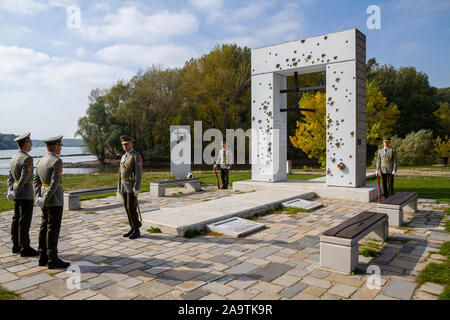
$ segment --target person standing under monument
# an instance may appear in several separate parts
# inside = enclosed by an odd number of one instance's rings
[[[120,163],[117,194],[121,194],[125,209],[126,209],[128,219],[131,229],[122,236],[131,239],[136,239],[140,237],[140,231],[139,229],[142,225],[138,215],[138,195],[140,191],[143,168],[143,161],[141,155],[134,150],[134,146],[133,139],[128,136],[124,135],[120,137],[123,149],[126,153],[122,157]]]
[[[221,178],[222,182],[222,189],[226,189],[228,188],[229,180],[229,172],[231,168],[231,164],[233,160],[233,157],[231,151],[226,148],[226,142],[223,142],[222,147],[222,148],[219,152],[219,154],[215,164],[217,168],[220,165]]]
[[[59,136],[45,140],[44,141],[47,147],[48,153],[39,160],[36,166],[36,174],[34,178],[34,190],[36,198],[35,204],[42,208],[42,222],[39,234],[39,249],[40,255],[39,262],[39,266],[44,266],[48,264],[49,269],[69,268],[70,263],[62,260],[58,257],[58,250],[57,248],[63,214],[64,192],[62,186],[62,169],[63,171],[62,161],[59,157],[63,145],[62,140],[63,136]]]
[[[377,174],[381,174],[382,179],[383,191],[384,197],[385,199],[394,194],[394,175],[396,174],[398,162],[397,159],[396,150],[390,146],[390,137],[385,136],[383,139],[384,148],[378,150],[377,157],[377,164],[376,166]]]
[[[31,151],[32,145],[29,132],[13,140],[18,144],[19,151],[10,159],[10,169],[8,179],[8,187],[7,198],[9,201],[14,200],[14,214],[12,219],[11,234],[11,239],[13,243],[12,253],[20,253],[20,257],[32,257],[40,255],[38,251],[30,247],[29,229],[31,225],[33,210],[33,201],[34,197],[33,190],[33,158],[27,153]]]

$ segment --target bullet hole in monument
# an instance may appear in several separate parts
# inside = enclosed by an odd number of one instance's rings
[[[341,119],[342,124],[344,121],[344,119]]]
[[[279,68],[280,66],[280,64],[278,64],[277,63],[276,68]]]
[[[295,62],[296,60],[296,58],[292,58],[292,61]]]
[[[340,80],[339,76],[337,79],[336,77],[336,82],[339,82]]]
[[[277,53],[275,53],[275,56],[277,56]]]
[[[312,64],[314,64],[314,61],[312,61]]]
[[[352,185],[352,182],[349,182],[350,185]]]
[[[255,117],[252,117],[252,120],[255,121]]]
[[[269,52],[269,55],[271,55],[271,52]]]
[[[305,43],[305,40],[301,40],[301,43]]]
[[[332,101],[329,103],[331,107],[332,106],[334,105],[334,101]]]
[[[335,87],[335,91],[339,90],[337,89],[339,88]]]
[[[355,77],[352,78],[355,79]]]
[[[259,121],[258,119],[258,123],[261,123],[262,122],[261,118]]]
[[[336,161],[336,159],[334,157],[332,160],[332,163],[335,163]]]
[[[259,85],[262,85],[262,83],[259,83]]]
[[[334,71],[333,74],[336,74],[336,71]]]
[[[311,57],[313,56],[309,55],[308,54],[307,59],[311,59]]]
[[[327,172],[328,175],[331,174],[331,171],[328,167]]]
[[[293,66],[297,66],[297,64],[299,63],[295,62],[294,61]]]
[[[290,60],[287,58],[286,61],[287,62]]]
[[[338,110],[340,109],[336,109],[336,112],[340,111]]]
[[[338,56],[334,56],[334,59],[337,60],[338,58]]]
[[[347,39],[345,43],[348,43],[348,41]]]
[[[350,134],[352,138],[353,136],[354,138],[354,134],[355,134],[353,130]]]
[[[324,40],[327,40],[328,38],[328,36],[324,36]]]
[[[349,158],[352,158],[352,155],[349,155]]]

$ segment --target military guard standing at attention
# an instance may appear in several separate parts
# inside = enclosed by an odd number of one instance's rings
[[[139,210],[138,203],[138,195],[140,191],[143,167],[143,161],[141,155],[133,149],[134,147],[133,139],[128,136],[124,135],[120,137],[123,149],[126,153],[121,157],[118,181],[118,188],[117,193],[121,195],[127,213],[128,219],[131,229],[127,233],[122,236],[130,238],[128,239],[135,239],[141,237],[139,228],[143,225],[139,219],[137,210]]]
[[[226,144],[227,143],[223,141],[222,148],[219,152],[218,159],[217,157],[216,163],[216,167],[220,166],[222,185],[222,189],[226,189],[228,188],[229,180],[229,172],[231,168],[231,165],[233,161],[233,157],[231,151],[227,149]]]
[[[30,132],[18,137],[14,140],[18,145],[19,151],[10,159],[10,169],[8,179],[8,185],[7,200],[14,200],[14,212],[11,229],[11,239],[13,243],[12,253],[20,253],[20,257],[31,257],[39,255],[38,251],[30,247],[29,229],[31,225],[33,210],[33,158],[27,153],[31,151],[32,146],[32,142],[30,138]]]
[[[398,164],[397,159],[396,150],[390,146],[390,137],[385,136],[383,139],[384,148],[378,150],[377,158],[377,162],[376,169],[378,174],[381,174],[382,179],[383,191],[385,199],[394,194],[394,176],[396,173]]]
[[[59,136],[44,140],[47,146],[48,154],[41,158],[36,165],[36,174],[34,178],[34,185],[36,200],[35,204],[42,208],[42,222],[39,235],[39,251],[40,253],[39,266],[44,266],[48,264],[48,269],[66,268],[70,266],[70,263],[62,261],[58,256],[58,252],[57,248],[59,236],[63,213],[63,203],[64,199],[62,185],[62,160],[58,157],[61,152],[63,136]]]

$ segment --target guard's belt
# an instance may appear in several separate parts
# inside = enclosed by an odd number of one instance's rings
[[[384,162],[386,163],[381,163],[381,165],[391,165],[394,163],[392,162]]]
[[[42,188],[43,187],[49,188],[50,186],[50,184],[42,184]],[[57,185],[60,186],[63,184],[61,183],[59,184]]]
[[[121,180],[126,180],[124,181],[131,180],[135,180],[131,177],[121,177]]]
[[[24,182],[27,184],[33,184],[33,180],[31,180],[29,181]],[[19,180],[14,180],[14,184],[18,184],[19,182]]]

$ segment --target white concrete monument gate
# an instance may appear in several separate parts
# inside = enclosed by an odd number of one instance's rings
[[[286,89],[286,78],[297,72],[301,74],[326,71],[326,92],[327,96],[326,115],[326,149],[327,153],[326,172],[326,186],[358,187],[365,184],[366,168],[366,43],[365,35],[356,29],[352,29],[256,49],[251,51],[252,93],[252,180],[274,182],[286,180],[287,134],[287,112],[279,111],[286,108],[286,93],[279,92]]]

